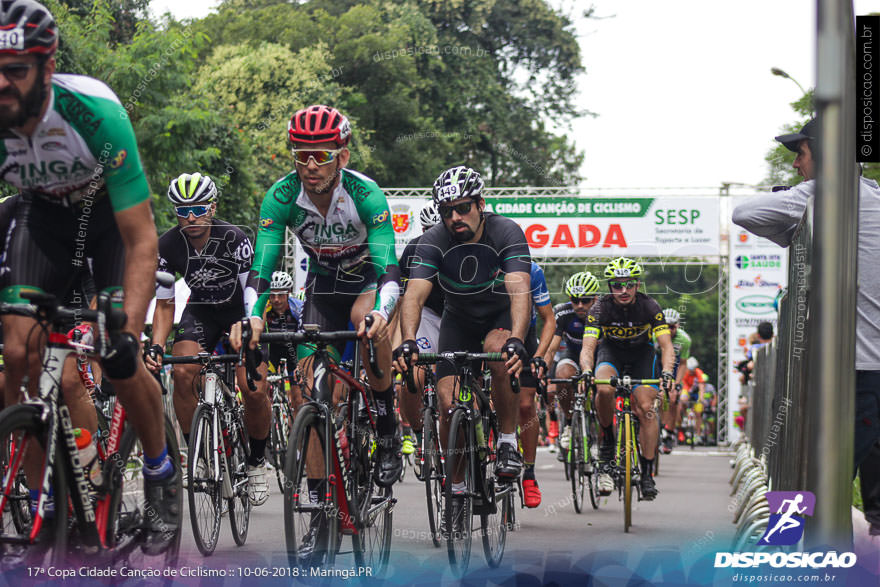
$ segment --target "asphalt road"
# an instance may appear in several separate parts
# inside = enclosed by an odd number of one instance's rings
[[[655,566],[660,574],[688,567],[697,559],[728,548],[733,530],[729,479],[731,474],[730,455],[721,450],[700,447],[694,450],[679,448],[661,461],[661,474],[656,478],[659,495],[655,501],[634,503],[633,526],[625,535],[623,528],[623,507],[616,494],[602,499],[598,510],[592,510],[587,496],[586,512],[575,513],[562,465],[547,449],[540,448],[535,469],[544,500],[538,508],[517,510],[518,529],[508,534],[505,555],[499,569],[487,569],[479,536],[475,536],[471,560],[466,579],[480,585],[488,581],[500,584],[514,578],[516,585],[581,582],[585,574],[600,572],[625,579],[632,575],[631,569],[645,569],[641,576],[653,576]],[[276,569],[288,567],[284,547],[282,498],[273,479],[271,500],[252,511],[249,536],[244,547],[235,547],[226,518],[214,556],[203,558],[194,545],[187,517],[179,566],[195,569],[226,569],[227,579],[187,579],[186,584],[211,584],[221,580],[223,585],[278,583],[291,584],[291,578],[271,580]],[[426,512],[424,487],[409,470],[404,481],[394,486],[398,501],[394,511],[392,553],[384,582],[400,585],[450,583],[457,581],[449,569],[445,547],[435,548],[430,539]],[[350,538],[344,537],[336,569],[354,569]],[[346,581],[338,576],[331,583]],[[310,584],[321,579],[312,576]]]

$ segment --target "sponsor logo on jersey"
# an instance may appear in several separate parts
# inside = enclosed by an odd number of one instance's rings
[[[664,319],[663,314],[661,313],[659,313],[655,315],[655,320],[659,321],[663,321]]]
[[[103,122],[103,118],[96,118],[95,114],[73,94],[59,92],[56,95],[56,99],[59,105],[64,111],[68,119],[75,120],[81,124],[81,130],[90,136],[94,134]]]
[[[417,344],[421,349],[426,350],[430,348],[430,343],[426,337],[421,337],[416,340]]]
[[[629,339],[636,338],[643,335],[650,329],[650,325],[645,325],[624,327],[626,326],[604,326],[603,331],[606,336],[610,338],[623,339]]]
[[[273,224],[274,220],[271,218],[261,218],[260,221],[260,226],[263,228],[267,228]]]
[[[280,203],[286,205],[292,201],[294,197],[294,190],[289,182],[278,183],[273,191],[273,198]]]
[[[371,224],[375,225],[383,223],[387,221],[389,214],[388,209],[378,214],[373,215],[371,219]]]
[[[123,165],[127,157],[127,151],[124,149],[122,149],[113,157],[109,164],[112,169],[117,169]]]
[[[56,141],[48,141],[42,145],[41,149],[48,151],[56,151],[64,149],[64,144],[60,142]]]
[[[60,137],[61,136],[66,136],[66,132],[63,128],[53,127],[54,128],[44,129],[39,131],[38,136],[39,138],[50,136]]]

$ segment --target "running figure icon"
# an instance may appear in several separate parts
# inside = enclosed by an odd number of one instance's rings
[[[767,530],[758,543],[764,545],[789,545],[796,544],[803,535],[804,515],[813,515],[815,504],[815,495],[810,492],[768,492],[767,497],[770,510],[777,512],[770,517]]]

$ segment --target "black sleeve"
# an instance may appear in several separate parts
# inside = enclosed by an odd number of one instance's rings
[[[412,240],[406,246],[403,251],[399,260],[399,265],[402,279],[405,280],[409,278],[410,274],[412,260],[415,254],[418,241]]]
[[[448,241],[445,232],[445,228],[441,227],[443,231],[437,230],[433,227],[422,235],[415,250],[414,257],[410,264],[410,279],[422,279],[431,280],[437,275],[441,266],[443,255],[446,249],[444,240]]]
[[[531,268],[531,257],[526,238],[520,226],[514,221],[504,217],[493,215],[488,220],[493,222],[493,238],[499,257],[501,268],[504,273],[523,272],[530,274]],[[489,227],[487,222],[487,230]]]

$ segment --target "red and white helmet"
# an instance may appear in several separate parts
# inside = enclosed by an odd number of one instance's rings
[[[351,126],[349,120],[336,109],[325,105],[313,105],[296,112],[290,121],[288,129],[289,142],[312,144],[330,141],[335,142],[338,147],[343,147],[347,145],[351,137]]]

